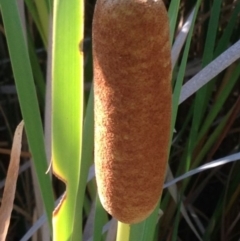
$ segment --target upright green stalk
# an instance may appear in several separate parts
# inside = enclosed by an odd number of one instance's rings
[[[55,241],[77,240],[72,237],[78,237],[78,241],[82,239],[81,236],[82,224],[81,219],[75,218],[77,213],[80,217],[82,214],[82,206],[76,201],[77,197],[80,178],[80,162],[82,150],[82,134],[83,112],[83,53],[81,48],[81,44],[83,40],[83,1],[75,0],[54,0],[53,27],[53,51],[52,76],[53,82],[52,86],[53,90],[52,97],[52,152],[53,170],[57,177],[66,184],[66,192],[61,204],[55,211],[53,217],[53,237]]]
[[[129,241],[130,233],[130,225],[128,224],[123,223],[119,221],[118,224],[117,234],[117,238],[116,241]]]

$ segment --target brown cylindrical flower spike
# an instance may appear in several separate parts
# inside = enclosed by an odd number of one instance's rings
[[[171,105],[171,69],[169,27],[167,12],[162,0],[97,0],[93,23],[93,50],[94,66],[95,144],[95,156],[96,176],[99,195],[102,205],[109,213],[120,221],[126,223],[137,223],[146,218],[155,208],[161,195],[165,174],[168,155],[168,149],[170,133]]]

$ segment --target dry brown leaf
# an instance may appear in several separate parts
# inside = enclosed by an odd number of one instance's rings
[[[5,241],[10,221],[11,214],[13,207],[13,203],[15,195],[16,185],[19,169],[19,165],[21,150],[21,144],[23,128],[24,124],[22,120],[19,125],[17,127],[14,136],[11,154],[9,166],[5,185],[2,201],[0,211],[0,241]]]

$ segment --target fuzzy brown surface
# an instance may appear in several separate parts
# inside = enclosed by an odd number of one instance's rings
[[[169,30],[167,14],[164,4],[159,0],[98,0],[96,5],[93,23],[93,39],[95,118],[95,156],[96,174],[99,196],[104,207],[109,213],[122,222],[127,223],[137,223],[146,218],[156,206],[161,195],[166,168],[170,130],[171,108],[171,72]]]

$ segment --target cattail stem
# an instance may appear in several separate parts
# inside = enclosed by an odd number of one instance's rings
[[[117,234],[117,238],[116,241],[129,241],[130,231],[130,225],[128,224],[123,223],[119,221],[118,224]]]

